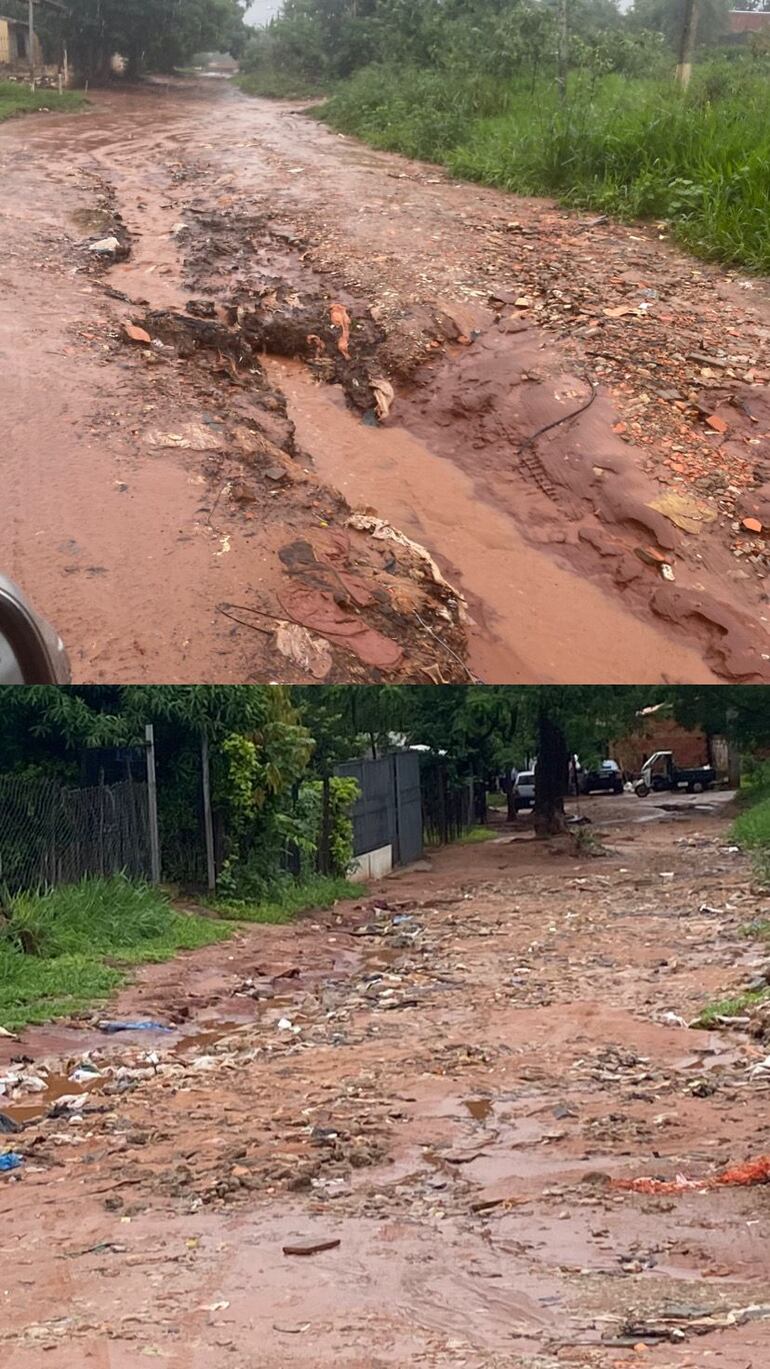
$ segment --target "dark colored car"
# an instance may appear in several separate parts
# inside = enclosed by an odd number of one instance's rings
[[[604,760],[598,769],[582,770],[578,771],[578,787],[579,793],[585,795],[595,792],[603,792],[617,794],[622,794],[624,790],[623,776],[618,763],[613,760]]]

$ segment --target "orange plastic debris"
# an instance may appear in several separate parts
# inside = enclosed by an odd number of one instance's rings
[[[742,520],[742,526],[749,531],[756,533],[761,533],[763,525],[760,520],[752,517],[747,517]]]
[[[148,332],[142,328],[129,322],[123,322],[123,329],[125,336],[131,341],[150,344],[151,338]]]
[[[618,1189],[646,1194],[670,1194],[694,1190],[712,1190],[721,1186],[752,1186],[757,1184],[770,1182],[770,1155],[763,1155],[755,1159],[727,1169],[716,1175],[700,1180],[681,1175],[671,1182],[644,1177],[626,1180],[622,1179],[612,1181],[612,1186]]]
[[[338,348],[341,354],[347,359],[349,358],[350,318],[343,304],[333,303],[330,308],[330,318],[332,327],[340,327],[341,335],[338,342]]]

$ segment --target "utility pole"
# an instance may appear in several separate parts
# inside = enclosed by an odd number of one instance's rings
[[[34,16],[34,0],[28,0],[28,54],[30,70],[30,82],[33,93],[35,89],[34,46],[35,35]]]
[[[692,63],[696,37],[698,13],[698,0],[685,0],[681,35],[680,40],[678,62],[676,70],[676,80],[683,90],[688,87],[692,72]]]
[[[154,728],[152,724],[146,724],[145,730],[146,764],[148,808],[148,819],[150,847],[151,884],[160,884],[161,867],[160,862],[160,850],[158,820]]]
[[[216,873],[210,787],[209,741],[205,726],[201,726],[201,763],[203,810],[207,867],[207,887],[209,894],[214,894],[216,890]]]
[[[557,26],[557,82],[560,98],[563,103],[566,99],[567,89],[568,63],[568,0],[559,0],[558,9]]]

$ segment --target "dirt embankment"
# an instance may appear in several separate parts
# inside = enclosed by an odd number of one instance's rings
[[[708,803],[640,823],[655,806],[628,797],[586,803],[608,853],[600,858],[534,842],[517,827],[484,846],[455,847],[384,883],[363,903],[284,928],[255,928],[233,942],[149,970],[109,1008],[110,1019],[154,1018],[173,1030],[107,1037],[90,1021],[31,1031],[19,1042],[2,1042],[2,1068],[43,1079],[45,1090],[22,1084],[8,1110],[24,1128],[8,1138],[26,1160],[2,1185],[5,1316],[0,1338],[17,1365],[69,1366],[80,1352],[132,1368],[149,1356],[179,1367],[215,1362],[261,1366],[409,1364],[612,1368],[645,1362],[657,1369],[762,1369],[770,1346],[766,1187],[708,1187],[713,1175],[766,1149],[764,1045],[739,1029],[706,1032],[686,1028],[706,1001],[753,979],[767,967],[766,951],[744,929],[770,908]],[[644,1175],[673,1179],[680,1173],[705,1183],[668,1194],[630,1193],[618,1182]]]
[[[31,164],[13,128],[0,132],[9,251],[0,328],[7,355],[8,498],[1,517],[10,567],[65,632],[81,678],[342,678],[653,681],[768,678],[770,647],[765,618],[764,484],[767,327],[762,292],[673,253],[653,235],[568,216],[548,206],[449,182],[435,171],[336,138],[303,115],[220,90],[183,85],[101,97],[87,116],[24,126]],[[117,249],[92,252],[117,229]]]

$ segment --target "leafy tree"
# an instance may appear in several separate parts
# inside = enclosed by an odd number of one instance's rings
[[[245,0],[69,0],[64,13],[38,8],[37,20],[43,45],[56,54],[64,42],[79,78],[93,82],[108,79],[112,56],[119,53],[126,61],[129,75],[136,75],[143,70],[169,70],[188,61],[195,52],[207,49],[232,52],[237,55],[243,50],[247,32],[243,21]],[[17,13],[26,12],[26,0],[7,0]]]

